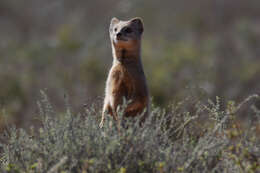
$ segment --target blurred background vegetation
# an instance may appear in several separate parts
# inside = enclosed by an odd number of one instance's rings
[[[71,104],[76,110],[80,110],[84,105],[97,100],[102,101],[107,74],[112,62],[112,57],[108,29],[111,18],[115,16],[123,20],[138,16],[143,18],[145,27],[142,46],[142,56],[145,72],[147,77],[151,95],[155,104],[162,107],[191,95],[202,99],[219,97],[226,101],[231,100],[242,100],[250,94],[260,94],[260,0],[219,0],[215,1],[203,0],[192,1],[184,0],[180,1],[172,0],[159,1],[153,0],[145,1],[131,0],[99,0],[95,1],[85,0],[28,0],[24,1],[14,0],[0,0],[0,115],[6,114],[12,121],[20,126],[25,126],[33,121],[33,116],[37,110],[37,101],[40,94],[40,90],[44,90],[58,109],[64,106],[64,95],[68,95]]]

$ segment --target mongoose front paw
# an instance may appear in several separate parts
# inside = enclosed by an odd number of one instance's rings
[[[104,124],[104,121],[102,120],[99,125],[100,128],[102,128]]]

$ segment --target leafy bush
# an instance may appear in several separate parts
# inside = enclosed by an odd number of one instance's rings
[[[22,129],[18,129],[10,126],[3,137],[6,142],[1,144],[1,172],[80,172],[84,173],[89,172],[114,172],[118,173],[135,172],[157,172],[161,173],[172,172],[256,172],[260,170],[259,163],[259,140],[256,127],[259,126],[260,111],[253,107],[251,115],[256,117],[257,121],[251,123],[249,128],[243,128],[237,123],[235,115],[242,107],[248,106],[248,102],[258,96],[251,96],[242,103],[237,105],[233,102],[229,102],[224,112],[220,107],[220,99],[216,97],[216,101],[210,101],[206,104],[188,99],[170,106],[169,111],[153,106],[150,115],[141,128],[137,119],[124,119],[120,118],[120,133],[111,117],[106,119],[105,125],[101,130],[98,125],[100,118],[100,111],[96,111],[95,104],[85,109],[84,113],[76,115],[71,111],[69,104],[66,104],[66,111],[60,115],[55,112],[46,95],[42,92],[42,100],[38,103],[40,115],[41,127],[37,128],[31,128],[28,132]],[[118,114],[122,114],[120,110]]]

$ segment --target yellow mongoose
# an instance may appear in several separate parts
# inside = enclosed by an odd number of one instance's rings
[[[147,85],[145,76],[140,55],[141,53],[141,39],[143,31],[143,21],[139,18],[134,18],[128,21],[121,21],[114,17],[111,21],[109,30],[112,48],[113,58],[113,64],[110,70],[106,83],[105,96],[101,122],[100,123],[100,127],[104,125],[105,114],[110,114],[114,120],[118,121],[117,107],[123,103],[123,98],[130,102],[124,111],[124,117],[133,117],[137,115],[141,114],[145,111],[141,119],[141,123],[145,119],[149,112],[149,97]]]

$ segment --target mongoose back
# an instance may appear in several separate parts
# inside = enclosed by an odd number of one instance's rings
[[[108,76],[106,83],[104,105],[103,104],[102,118],[100,123],[100,127],[102,127],[104,123],[105,115],[110,114],[114,120],[118,121],[117,109],[123,102],[123,98],[130,102],[125,109],[123,116],[128,117],[134,117],[142,114],[141,122],[144,121],[149,112],[149,97],[147,85],[142,63],[141,58],[141,41],[143,30],[143,21],[139,18],[134,18],[128,21],[122,21],[114,17],[111,21],[109,29],[110,36],[112,48],[113,59],[113,63]]]

